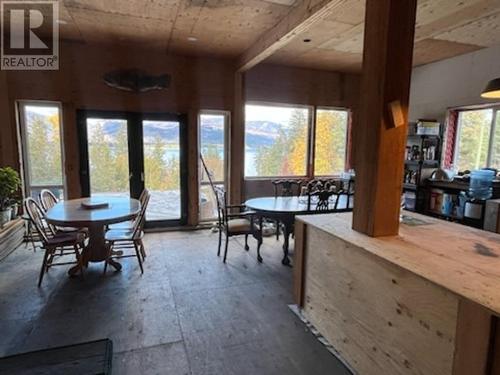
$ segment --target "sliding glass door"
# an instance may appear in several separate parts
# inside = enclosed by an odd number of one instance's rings
[[[146,227],[159,227],[184,224],[186,219],[186,197],[185,138],[184,134],[186,123],[184,116],[167,114],[128,113],[95,111],[78,111],[81,162],[80,170],[83,196],[131,196],[137,198],[145,187],[150,191],[151,197],[146,214]]]

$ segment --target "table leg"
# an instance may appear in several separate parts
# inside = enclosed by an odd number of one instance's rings
[[[284,228],[284,241],[283,248],[284,256],[282,260],[282,264],[286,266],[289,266],[291,262],[288,255],[289,251],[289,240],[290,236],[293,232],[293,227],[294,221],[293,219],[291,220],[284,220],[282,221]]]

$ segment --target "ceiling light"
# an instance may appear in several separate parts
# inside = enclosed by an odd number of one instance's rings
[[[481,94],[481,97],[484,98],[492,99],[496,98],[500,98],[500,78],[497,78],[490,81],[489,82],[486,87]]]
[[[198,39],[196,37],[190,36],[186,39],[191,42],[196,42]]]
[[[307,38],[303,40],[304,43],[308,43],[311,42],[311,39]]]

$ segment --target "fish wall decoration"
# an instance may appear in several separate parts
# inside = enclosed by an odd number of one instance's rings
[[[109,86],[118,89],[131,92],[140,93],[156,90],[162,90],[168,88],[170,85],[171,79],[170,75],[166,74],[155,76],[138,69],[130,69],[126,70],[119,70],[107,73],[103,77],[105,83]]]

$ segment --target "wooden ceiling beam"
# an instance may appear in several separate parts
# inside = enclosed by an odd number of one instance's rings
[[[313,25],[327,16],[337,7],[349,1],[347,0],[303,0],[300,4],[295,7],[282,19],[272,28],[261,35],[254,44],[243,53],[237,60],[237,72],[243,72],[250,69],[267,58],[286,45],[296,36],[309,30]]]

